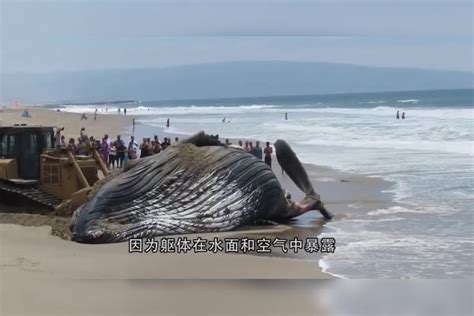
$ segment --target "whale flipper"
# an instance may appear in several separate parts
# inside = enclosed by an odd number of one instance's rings
[[[302,202],[304,204],[311,204],[312,209],[318,209],[326,219],[332,219],[332,214],[326,210],[320,199],[320,195],[315,191],[303,166],[290,146],[285,140],[277,140],[274,145],[276,150],[276,156],[279,163],[282,168],[292,180],[306,195]]]

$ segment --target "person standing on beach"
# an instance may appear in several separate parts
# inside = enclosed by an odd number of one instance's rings
[[[238,143],[239,147],[241,147],[242,149],[243,145],[242,140],[239,140]]]
[[[178,143],[179,142],[179,138],[177,137],[175,137],[175,143]]]
[[[402,119],[405,119],[405,112],[402,112]]]
[[[131,136],[130,143],[129,141],[128,148],[128,158],[131,159],[136,159],[137,157],[138,145],[139,144],[135,142],[134,136]]]
[[[67,148],[74,154],[76,154],[76,146],[74,138],[70,138],[68,144]]]
[[[165,137],[161,145],[162,150],[164,150],[168,147],[170,146],[170,140],[166,137]]]
[[[132,127],[133,132],[135,132],[135,126],[136,124],[135,119],[134,117],[132,121],[132,125],[133,129]]]
[[[147,137],[146,142],[148,153],[149,156],[153,155],[153,145],[151,139],[152,138],[148,138]]]
[[[107,167],[108,168],[110,167],[109,156],[109,145],[106,138],[104,137],[101,144],[100,151],[101,157],[104,163]]]
[[[59,144],[59,148],[66,148],[67,146],[66,142],[65,141],[65,137],[66,136],[62,135],[61,134]]]
[[[88,155],[92,155],[92,151],[93,151],[95,144],[95,140],[93,136],[90,136],[88,139],[86,136],[86,151]]]
[[[77,155],[85,155],[87,154],[86,145],[86,140],[88,140],[86,136],[85,138],[79,138],[78,140],[77,151]]]
[[[147,138],[143,137],[142,142],[140,145],[139,150],[140,148],[140,158],[143,158],[147,156],[146,147],[146,139]]]
[[[62,129],[58,128],[56,130],[55,128],[54,139],[54,144],[55,148],[60,148],[61,146],[60,141],[61,143],[62,138],[61,137],[61,133]]]
[[[129,160],[129,153],[127,149],[124,154],[124,160],[123,165],[126,166]]]
[[[166,128],[169,128],[170,126],[170,120],[168,117],[166,124]]]
[[[250,146],[249,147],[249,142],[247,141],[245,141],[244,151],[248,153],[251,153]]]
[[[399,112],[397,109],[396,118],[399,119],[400,117],[399,116]]]
[[[270,147],[270,142],[266,142],[266,146],[264,150],[265,157],[264,160],[267,165],[271,167],[271,163],[272,158],[271,157],[273,150],[271,146]]]
[[[260,142],[258,141],[256,141],[256,147],[255,145],[253,154],[260,160],[262,160],[262,148],[260,146]]]
[[[115,169],[115,167],[117,159],[117,151],[114,142],[111,142],[109,148],[109,168],[111,168]]]
[[[161,152],[161,145],[157,137],[156,137],[152,144],[152,154],[157,154]]]
[[[124,115],[127,115],[127,110],[128,109],[124,108]]]
[[[104,134],[104,137],[103,137],[106,141],[110,148],[111,143],[109,139],[109,138],[108,134]]]
[[[121,135],[117,135],[117,140],[116,140],[114,145],[115,145],[117,153],[117,164],[118,168],[123,168],[124,159],[125,157],[125,153],[126,147],[123,140],[121,139]]]

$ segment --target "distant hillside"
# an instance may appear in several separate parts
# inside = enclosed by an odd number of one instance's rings
[[[474,87],[472,73],[393,68],[380,68],[340,64],[288,62],[271,61],[267,62],[255,61],[253,62],[236,62],[190,65],[153,69],[137,69],[47,73],[43,74],[2,74],[0,82],[1,92],[0,97],[3,102],[17,101],[39,103],[69,101],[73,102],[84,101],[88,102],[108,100],[122,100],[126,99],[139,100],[221,98],[281,95],[295,95],[387,91],[470,88]]]

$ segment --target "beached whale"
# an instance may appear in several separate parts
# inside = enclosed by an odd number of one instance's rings
[[[73,217],[72,240],[85,243],[108,243],[125,241],[132,238],[149,238],[166,235],[222,231],[226,231],[260,220],[282,221],[299,215],[310,210],[319,210],[326,219],[330,219],[331,215],[324,207],[319,196],[314,190],[303,167],[286,141],[278,140],[275,144],[277,158],[283,169],[306,195],[302,203],[294,203],[288,199],[271,169],[262,161],[240,149],[224,146],[215,137],[200,133],[158,154],[137,160],[120,174],[101,187],[92,198],[77,210]]]

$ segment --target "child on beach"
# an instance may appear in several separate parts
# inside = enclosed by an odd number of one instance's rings
[[[124,156],[123,166],[126,166],[129,160],[129,156],[130,154],[127,149],[126,151],[125,149]]]
[[[76,149],[77,151],[74,138],[70,138],[68,144],[67,148],[74,154],[76,154]]]

